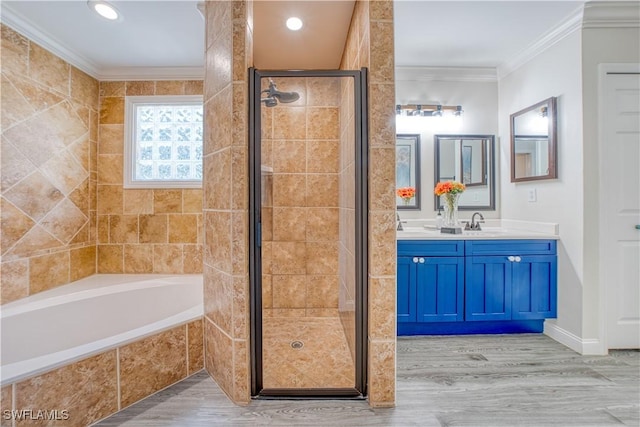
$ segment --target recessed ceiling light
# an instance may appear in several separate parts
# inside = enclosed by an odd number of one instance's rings
[[[301,19],[296,17],[291,17],[287,19],[286,24],[287,28],[293,31],[296,31],[302,28],[303,24]]]
[[[111,21],[115,21],[120,19],[120,15],[115,7],[108,3],[104,1],[95,1],[91,0],[87,2],[89,7],[94,11],[104,18]]]

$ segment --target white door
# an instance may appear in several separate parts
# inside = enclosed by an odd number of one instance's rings
[[[601,208],[603,229],[601,234],[603,278],[604,293],[606,297],[606,340],[608,349],[640,348],[640,167],[640,72],[618,73],[608,72],[604,78],[603,96],[603,123],[602,144]]]

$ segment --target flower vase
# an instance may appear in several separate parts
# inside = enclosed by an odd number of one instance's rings
[[[458,205],[460,194],[453,194],[447,193],[442,195],[441,200],[444,211],[443,214],[443,227],[452,228],[459,227],[458,218]]]
[[[403,200],[405,206],[408,206],[410,204],[411,200],[411,198],[408,198],[406,197],[401,199]]]

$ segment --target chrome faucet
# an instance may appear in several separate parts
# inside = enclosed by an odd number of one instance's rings
[[[484,219],[483,215],[479,212],[475,212],[472,216],[470,224],[468,221],[465,227],[465,230],[472,230],[481,231],[480,223],[484,223]],[[476,215],[480,216],[480,220],[476,222],[475,219]]]

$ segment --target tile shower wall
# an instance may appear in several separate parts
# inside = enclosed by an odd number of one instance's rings
[[[369,116],[369,221],[368,334],[368,389],[370,406],[393,406],[395,402],[395,299],[396,287],[395,196],[395,109],[393,23],[393,0],[368,1],[360,0],[356,3],[341,65],[341,69],[357,69],[368,66]]]
[[[42,425],[86,426],[110,415],[181,380],[203,368],[202,320],[199,319],[115,349],[110,350],[16,383],[2,387],[2,410],[32,410],[34,415],[40,410],[50,410],[67,411],[68,419],[50,423],[45,420],[28,420],[16,421],[15,426]],[[2,417],[2,427],[11,426],[12,421]]]
[[[1,109],[2,123],[1,146],[1,196],[2,226],[1,303],[7,303],[96,273],[96,252],[95,241],[97,151],[98,129],[98,81],[57,57],[5,25],[1,25]]]
[[[97,245],[98,273],[169,273],[173,274],[202,273],[202,189],[123,189],[124,134],[125,96],[152,95],[201,95],[203,91],[203,81],[110,81],[100,83],[99,93],[100,97],[99,134],[97,152]]]
[[[295,102],[262,109],[262,165],[273,172],[264,175],[268,184],[263,213],[265,222],[263,244],[263,316],[316,317],[338,317],[338,213],[339,191],[338,185],[339,149],[339,112],[340,82],[339,78],[273,78],[279,90],[298,92],[301,98]],[[262,79],[263,90],[268,87],[269,79]]]
[[[250,400],[248,238],[248,131],[247,127],[248,107],[248,67],[252,66],[252,5],[252,1],[206,1],[206,37],[205,104],[204,181],[204,293],[205,319],[204,323],[205,367],[224,392],[237,404],[248,404]]]

